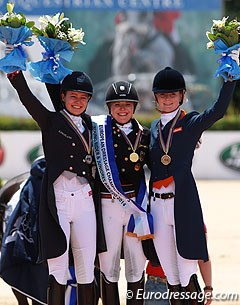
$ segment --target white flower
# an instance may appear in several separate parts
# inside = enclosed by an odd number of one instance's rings
[[[70,40],[74,42],[83,44],[83,45],[87,44],[83,41],[83,38],[85,34],[82,30],[82,28],[80,29],[70,28],[68,31],[68,35]]]
[[[207,49],[213,49],[214,47],[214,43],[211,41],[210,40],[207,44]]]
[[[229,17],[223,17],[222,20],[213,20],[213,26],[218,26],[216,27],[221,28],[225,26],[226,22]]]
[[[61,31],[57,32],[57,39],[62,40],[68,40],[68,38],[67,34]]]
[[[69,18],[64,17],[64,13],[57,13],[52,17],[48,15],[43,16],[39,18],[40,25],[40,29],[35,27],[34,26],[33,33],[37,36],[44,36],[55,39],[64,40],[68,42],[71,45],[72,49],[76,48],[79,43],[84,44],[83,38],[85,33],[82,30],[82,28],[78,29],[76,29],[72,27],[72,23],[69,22]]]
[[[56,14],[52,17],[48,15],[43,16],[39,17],[39,21],[41,25],[43,28],[50,23],[55,27],[56,27],[56,28],[60,26],[62,22],[66,20],[66,21],[70,19],[65,17],[64,18],[64,13],[58,13]]]

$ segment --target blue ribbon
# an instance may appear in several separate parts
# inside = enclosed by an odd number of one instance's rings
[[[67,281],[67,286],[71,286],[70,299],[69,304],[66,305],[76,305],[77,296],[76,291],[76,278],[74,268],[73,266],[69,266],[69,271],[72,278]]]
[[[236,44],[233,46],[228,48],[226,44],[220,39],[219,39],[214,42],[214,49],[216,54],[225,54],[219,58],[217,62],[219,63],[219,67],[217,69],[215,73],[215,77],[222,76],[225,82],[229,80],[236,80],[240,78],[240,68],[238,65],[235,60],[228,56],[231,52],[232,50],[236,50],[240,48],[240,44]]]
[[[39,41],[46,51],[42,53],[43,59],[38,62],[28,62],[28,68],[33,77],[37,80],[45,83],[58,84],[64,79],[67,75],[72,73],[72,70],[68,69],[69,68],[64,67],[63,62],[66,61],[70,61],[73,55],[73,52],[70,44],[66,41],[46,37],[42,36],[38,36]]]

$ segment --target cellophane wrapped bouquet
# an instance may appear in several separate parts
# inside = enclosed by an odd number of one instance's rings
[[[83,28],[75,29],[69,21],[69,18],[65,18],[64,13],[56,13],[53,17],[46,15],[39,18],[40,27],[33,27],[33,34],[36,35],[40,43],[45,50],[42,54],[42,60],[38,62],[28,62],[28,68],[34,78],[42,82],[57,84],[61,82],[65,76],[72,73],[72,71],[64,66],[65,62],[69,62],[72,58],[74,50],[78,47],[79,44],[86,44],[83,40],[84,36]]]
[[[223,17],[222,20],[213,20],[213,24],[210,32],[205,32],[209,40],[207,44],[207,49],[214,49],[215,53],[222,55],[218,60],[219,65],[215,73],[215,76],[222,76],[225,81],[230,80],[235,80],[240,78],[239,56],[240,40],[240,23],[237,19],[229,20],[229,17]]]
[[[26,63],[27,55],[23,47],[24,46],[30,46],[33,44],[32,37],[32,30],[31,30],[34,25],[34,21],[29,21],[24,14],[20,13],[16,13],[13,11],[14,7],[14,4],[9,2],[6,6],[7,6],[7,13],[0,15],[0,40],[6,45],[5,52],[5,56],[0,59],[0,70],[9,73],[13,72],[17,70],[26,70]]]

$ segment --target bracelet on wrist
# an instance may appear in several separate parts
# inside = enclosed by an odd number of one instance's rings
[[[206,286],[202,289],[205,291],[208,290],[213,291],[213,287],[211,286]]]

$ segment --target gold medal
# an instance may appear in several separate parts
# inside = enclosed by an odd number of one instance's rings
[[[161,161],[163,165],[169,165],[171,161],[171,157],[169,155],[165,154],[161,157]]]
[[[133,152],[134,153],[131,153],[129,157],[130,161],[134,163],[138,161],[139,159],[139,155],[137,153]]]
[[[133,145],[128,137],[124,131],[121,131],[119,128],[119,131],[124,138],[128,145],[129,145],[128,150],[133,152],[129,155],[129,160],[134,163],[135,163],[139,160],[139,156],[137,152],[136,154],[136,150],[138,149],[141,142],[142,134],[142,127],[139,127],[138,132],[137,132],[135,140],[134,145]]]

